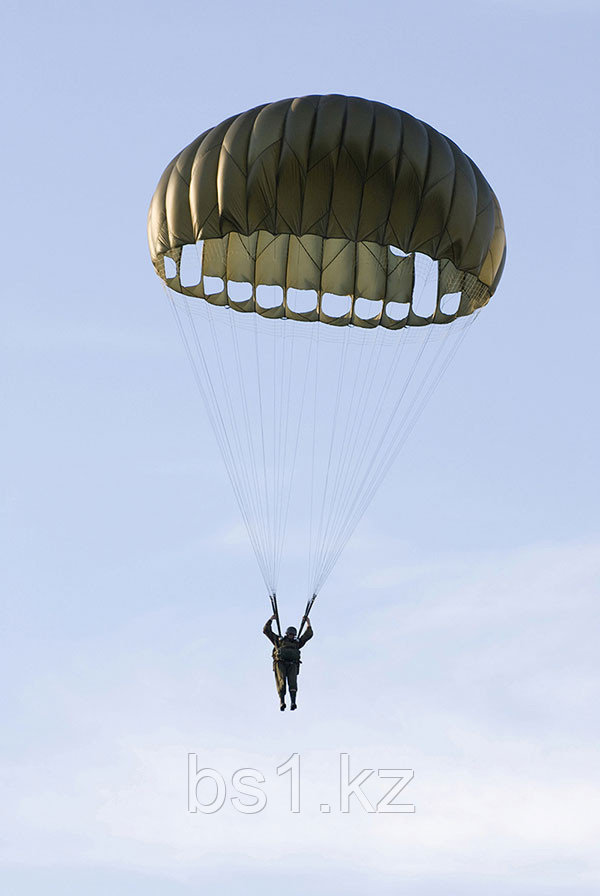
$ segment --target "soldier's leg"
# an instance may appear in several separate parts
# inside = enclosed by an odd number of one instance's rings
[[[289,664],[287,667],[287,677],[291,703],[291,708],[292,710],[296,709],[297,677],[298,668],[296,664]]]
[[[280,701],[280,706],[283,710],[285,707],[286,681],[285,664],[276,661],[274,664],[274,671],[277,691]]]

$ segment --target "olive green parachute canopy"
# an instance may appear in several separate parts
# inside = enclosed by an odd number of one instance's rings
[[[475,164],[450,139],[406,113],[377,102],[334,95],[281,100],[241,113],[206,131],[175,157],[162,175],[149,210],[148,235],[153,265],[166,286],[183,343],[223,457],[268,593],[274,599],[279,590],[288,519],[293,520],[292,580],[296,589],[298,557],[306,555],[308,602],[318,595],[381,482],[388,472],[481,308],[497,289],[507,250],[499,201]],[[401,502],[397,503],[397,525],[401,532],[411,523]]]
[[[341,325],[400,327],[450,322],[485,305],[497,287],[504,265],[506,245],[502,214],[496,196],[476,165],[451,140],[412,116],[387,105],[358,98],[330,95],[281,100],[241,113],[206,131],[175,157],[163,174],[150,205],[148,231],[152,261],[159,276],[174,290],[240,311]],[[419,316],[412,307],[416,252],[438,262],[438,296],[435,311],[428,317]],[[182,285],[181,262],[185,246],[201,251],[201,272],[196,283]],[[324,313],[321,300],[324,293],[351,297],[349,310],[337,317]],[[314,309],[295,311],[288,301],[288,290],[315,290]],[[256,293],[260,285],[282,287],[280,305],[262,308]],[[456,313],[445,314],[440,303],[443,295],[461,293]],[[378,311],[366,319],[357,313],[356,299],[371,299]],[[234,299],[231,283],[250,283],[248,299]]]

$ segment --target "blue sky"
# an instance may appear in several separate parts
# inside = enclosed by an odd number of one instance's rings
[[[3,731],[1,760],[0,882],[16,896],[70,891],[178,896],[206,887],[253,894],[285,884],[288,892],[379,892],[520,894],[597,892],[600,877],[597,642],[599,578],[596,247],[598,242],[597,5],[516,1],[487,3],[272,4],[5,3],[1,15],[5,137],[2,142],[5,312],[1,338],[6,426],[3,442]],[[234,112],[280,97],[332,92],[366,96],[404,109],[449,135],[480,165],[501,200],[509,242],[506,273],[327,585],[313,619],[317,636],[306,650],[299,713],[281,715],[276,708],[268,646],[260,631],[268,610],[263,587],[163,294],[148,257],[144,222],[151,194],[167,161],[196,135]],[[318,804],[330,795],[342,750],[359,766],[413,768],[414,815],[318,814]],[[189,814],[186,810],[187,753],[228,774],[244,765],[264,771],[269,804],[259,816]],[[291,818],[274,769],[294,751],[302,755],[305,810]]]

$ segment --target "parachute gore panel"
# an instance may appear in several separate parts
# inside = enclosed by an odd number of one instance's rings
[[[450,139],[403,111],[359,98],[331,95],[282,100],[241,113],[206,131],[175,157],[163,173],[150,205],[148,231],[151,258],[158,274],[171,289],[240,311],[341,325],[400,327],[450,322],[485,305],[497,287],[505,262],[506,244],[502,215],[496,196],[476,165]],[[415,253],[421,253],[438,262],[438,305],[429,317],[421,317],[412,309]],[[199,253],[198,282],[181,284],[181,259],[186,246]],[[324,314],[321,301],[324,293],[351,297],[350,309],[336,318]],[[288,304],[288,289],[315,290],[314,308],[301,312],[293,311]],[[283,288],[279,306],[263,308],[256,296],[259,285],[274,285]],[[362,297],[383,305],[374,316],[366,320],[356,313],[355,302]],[[448,293],[462,294],[455,314],[445,314],[440,307],[441,298]],[[250,297],[234,301],[229,283],[250,283]],[[385,310],[390,302],[407,305],[407,315],[401,320]]]

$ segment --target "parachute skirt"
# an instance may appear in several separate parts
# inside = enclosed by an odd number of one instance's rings
[[[416,312],[415,265],[417,253],[406,255],[396,247],[383,247],[370,242],[358,243],[335,238],[325,239],[314,236],[275,235],[261,231],[247,237],[235,233],[172,250],[162,257],[162,278],[171,289],[188,296],[203,299],[215,305],[228,306],[239,312],[255,313],[268,318],[284,318],[339,326],[350,325],[366,328],[382,326],[388,329],[449,323],[459,317],[468,315],[487,304],[491,295],[490,289],[473,275],[459,270],[447,258],[436,262],[437,297],[434,309],[426,317]],[[449,314],[444,311],[444,296],[460,294],[457,310]],[[261,305],[261,294],[267,286],[279,287],[278,292],[270,292],[271,306]],[[246,298],[240,299],[241,287],[250,286]],[[330,313],[346,305],[341,313]]]

